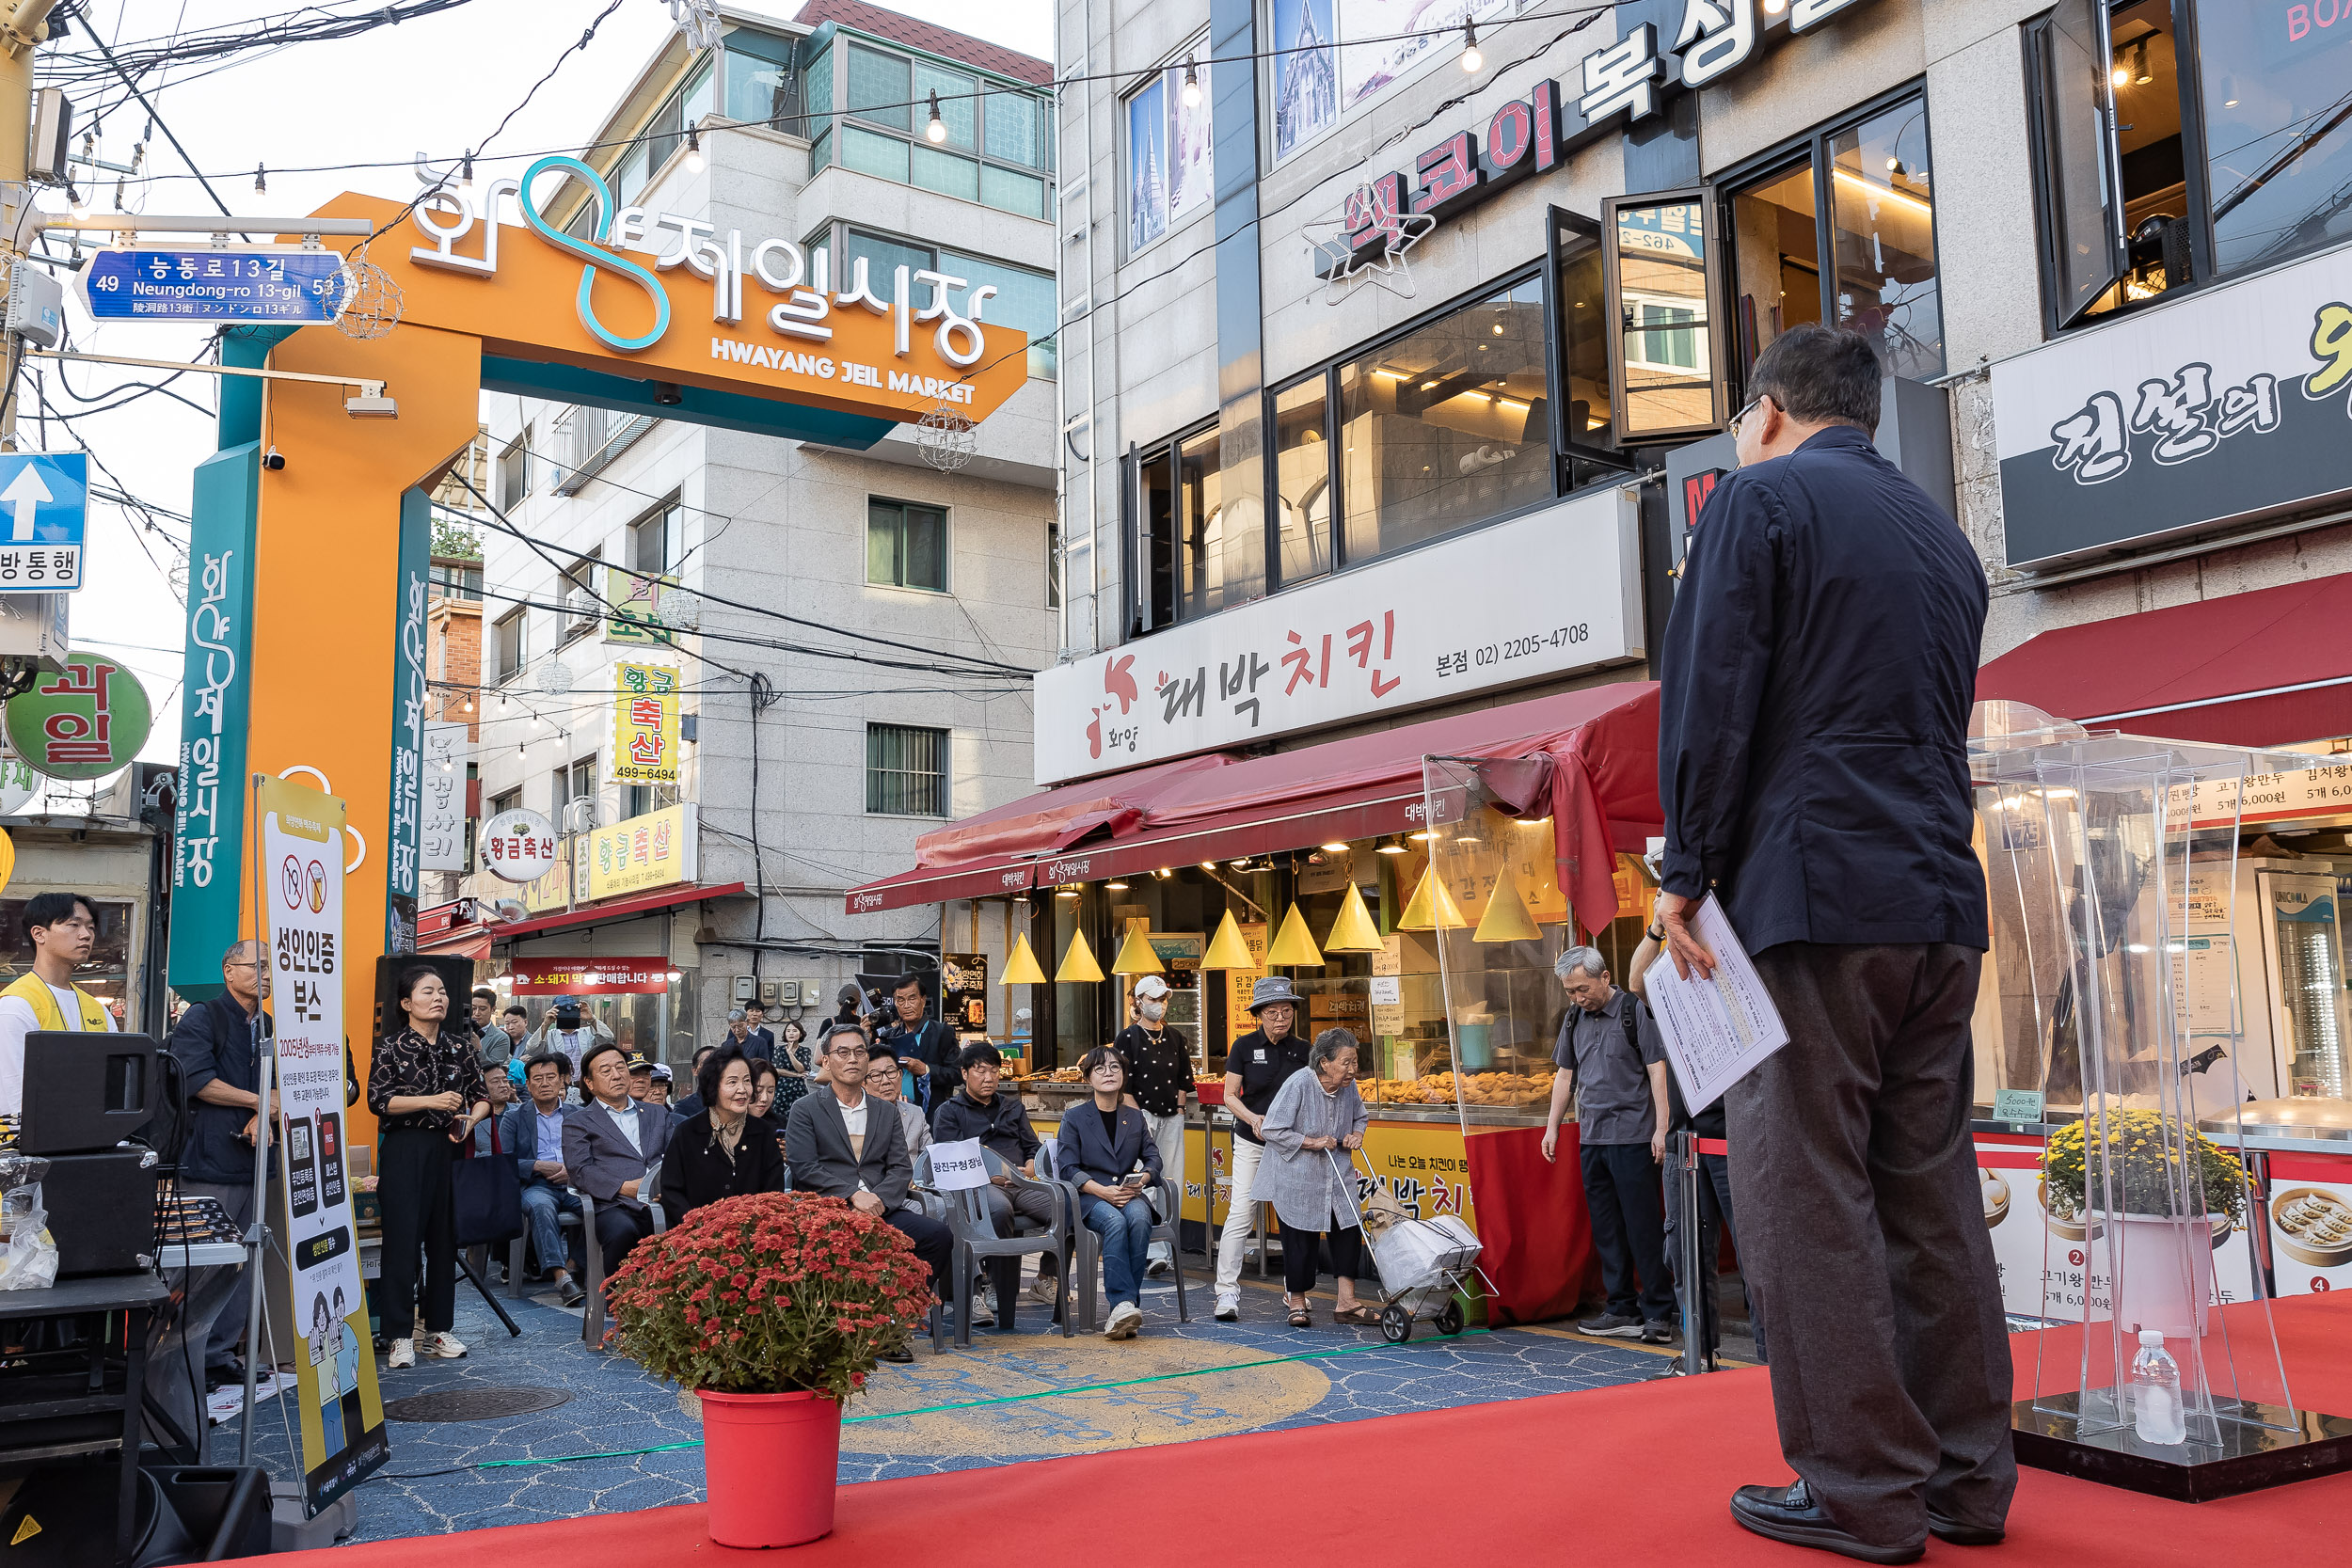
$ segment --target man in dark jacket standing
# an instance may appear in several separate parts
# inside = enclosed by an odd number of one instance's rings
[[[255,1139],[266,1137],[258,1089],[257,1043],[269,1039],[272,1022],[260,1009],[269,985],[259,942],[245,940],[230,946],[222,959],[223,992],[186,1010],[167,1042],[183,1075],[190,1104],[190,1128],[182,1158],[181,1190],[185,1196],[212,1196],[242,1229],[253,1221]],[[249,1271],[241,1269],[214,1320],[204,1351],[207,1386],[243,1377],[234,1351],[248,1323]],[[277,1152],[269,1153],[270,1180],[277,1180]]]
[[[1865,337],[1812,324],[1783,333],[1758,360],[1735,434],[1741,467],[1715,490],[1696,529],[1663,645],[1660,773],[1667,841],[1659,910],[1677,968],[1705,974],[1713,962],[1688,923],[1692,907],[1712,891],[1757,967],[1792,1037],[1728,1092],[1728,1130],[1742,1255],[1769,1341],[1778,1431],[1797,1484],[1740,1488],[1734,1516],[1755,1532],[1880,1563],[1915,1560],[1929,1533],[1964,1544],[1999,1541],[2017,1478],[2010,1431],[2011,1362],[1968,1132],[1973,1085],[1969,1026],[1987,935],[1987,891],[1972,849],[1966,736],[1988,598],[1982,567],[1953,521],[1873,448],[1882,370]]]

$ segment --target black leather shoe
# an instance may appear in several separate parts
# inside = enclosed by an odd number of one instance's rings
[[[910,1348],[904,1345],[882,1351],[879,1358],[882,1361],[898,1364],[911,1364],[915,1358]]]
[[[1753,1532],[1788,1544],[1820,1548],[1874,1563],[1901,1564],[1913,1562],[1924,1556],[1924,1541],[1906,1546],[1879,1546],[1864,1543],[1840,1527],[1811,1498],[1805,1482],[1802,1480],[1788,1486],[1748,1485],[1737,1489],[1729,1504],[1736,1522]]]
[[[1929,1531],[1937,1538],[1953,1544],[1969,1545],[1986,1545],[2001,1544],[2005,1538],[2005,1527],[1972,1525],[1947,1517],[1931,1507],[1927,1512]]]

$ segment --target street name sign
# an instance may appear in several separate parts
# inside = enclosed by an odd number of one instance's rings
[[[107,249],[97,252],[76,280],[93,319],[100,322],[147,320],[202,323],[265,323],[293,325],[328,324],[337,318],[350,287],[342,255],[329,250],[247,247],[234,250],[198,247],[183,249]]]

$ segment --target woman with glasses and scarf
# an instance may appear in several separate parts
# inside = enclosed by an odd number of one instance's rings
[[[674,1226],[693,1210],[730,1196],[786,1191],[785,1164],[772,1122],[752,1114],[757,1082],[755,1062],[739,1048],[730,1044],[707,1058],[698,1075],[697,1091],[706,1108],[675,1125],[661,1162],[661,1206]]]

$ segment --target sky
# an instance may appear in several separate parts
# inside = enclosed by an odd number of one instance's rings
[[[183,81],[168,73],[141,83],[157,113],[230,209],[241,216],[305,214],[347,189],[406,201],[420,187],[410,164],[419,153],[444,165],[484,140],[611,0],[473,0],[450,10],[348,40],[255,52],[230,68]],[[176,539],[151,533],[119,507],[93,501],[83,588],[71,610],[72,643],[127,662],[146,686],[157,716],[142,759],[176,762],[183,609],[173,577],[184,574],[184,529],[167,522]],[[562,68],[485,150],[477,170],[517,175],[530,156],[574,147],[592,133],[674,26],[666,0],[621,0],[586,49],[566,55]],[[212,417],[157,395],[95,416],[42,425],[28,384],[21,400],[20,437],[26,450],[86,451],[132,495],[185,515],[193,467],[215,449]],[[295,0],[87,0],[63,48],[87,52],[90,26],[112,51],[292,10]],[[1051,0],[885,0],[888,8],[1051,59]],[[197,357],[210,328],[141,324],[96,327],[69,286],[68,311],[73,347],[87,353],[180,360]],[[147,148],[148,182],[131,187],[124,206],[145,214],[211,214],[217,211],[160,132]],[[98,113],[98,160],[127,166],[148,114],[121,93],[75,87],[75,150]],[[95,404],[108,388],[155,381],[162,372],[41,362],[36,371],[51,403],[71,415],[75,395]],[[730,0],[728,10],[789,20],[802,0]],[[214,405],[213,377],[186,374],[171,387],[206,409]],[[87,189],[94,214],[112,211],[115,175]],[[90,787],[51,785],[47,805],[65,810]],[[356,163],[390,166],[309,173],[284,171]],[[65,193],[48,190],[38,205],[63,214]],[[268,167],[266,195],[254,191],[256,165]],[[339,13],[366,9],[353,0],[326,0]]]

